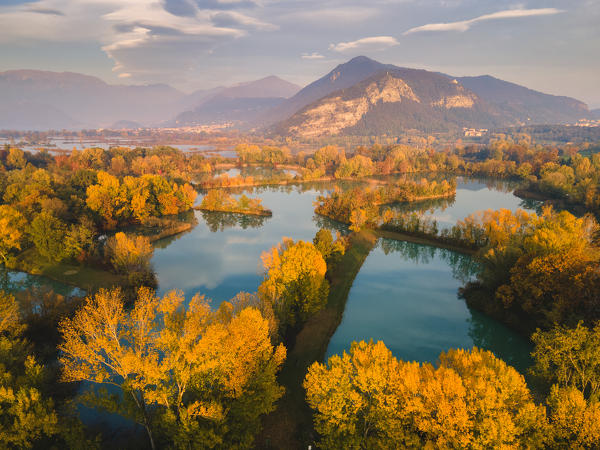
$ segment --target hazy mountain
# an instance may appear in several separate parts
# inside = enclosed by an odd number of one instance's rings
[[[218,95],[204,102],[193,111],[187,111],[179,114],[175,120],[175,126],[186,126],[207,124],[214,123],[234,123],[238,125],[247,123],[249,119],[258,115],[282,103],[286,99],[278,97],[274,98],[269,97],[265,98],[234,98]]]
[[[442,75],[422,70],[399,68],[382,71],[346,89],[339,90],[307,106],[291,117],[274,127],[274,131],[281,134],[289,134],[307,137],[342,134],[368,135],[397,134],[407,129],[418,129],[429,132],[453,130],[466,126],[480,126],[491,127],[503,123],[502,113],[456,81]]]
[[[394,65],[386,65],[373,60],[364,56],[358,56],[343,64],[339,65],[326,75],[303,88],[292,97],[284,102],[279,106],[269,111],[255,121],[257,125],[268,125],[288,118],[307,105],[338,90],[350,87],[363,80],[382,70],[389,69],[393,69]]]
[[[232,122],[238,124],[247,123],[264,112],[271,109],[299,91],[301,87],[274,76],[270,76],[259,80],[239,84],[226,88],[221,88],[215,94],[204,97],[193,110],[180,113],[175,120],[175,124],[179,126],[188,125],[196,125],[212,123],[225,123]]]
[[[0,115],[3,119],[0,123],[0,128],[33,129],[107,126],[118,120],[133,120],[145,124],[159,122],[180,110],[179,103],[186,95],[169,86],[160,84],[143,86],[110,85],[95,77],[67,72],[62,73],[28,70],[0,72]],[[13,115],[12,111],[19,111],[18,115]],[[5,121],[5,117],[13,118]]]
[[[596,109],[591,110],[591,114],[593,118],[600,120],[600,108]]]
[[[478,95],[482,99],[497,106],[508,116],[517,121],[530,124],[556,124],[573,122],[579,119],[589,117],[590,113],[586,104],[582,102],[568,97],[551,95],[532,90],[522,86],[486,75],[484,76],[456,78],[461,84]]]

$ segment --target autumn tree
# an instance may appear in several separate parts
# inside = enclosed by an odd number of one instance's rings
[[[600,403],[596,400],[587,401],[581,391],[572,387],[561,387],[554,385],[547,400],[550,412],[552,447],[557,448],[584,448],[591,449],[600,447]]]
[[[5,263],[11,251],[16,250],[21,250],[23,241],[25,238],[26,221],[22,214],[13,207],[6,205],[0,205],[0,256]]]
[[[281,345],[276,348],[271,344],[268,321],[254,307],[245,308],[235,314],[225,314],[213,311],[204,297],[196,296],[187,303],[181,293],[171,292],[160,298],[148,289],[140,289],[134,308],[129,312],[125,310],[120,290],[100,291],[96,296],[88,298],[80,311],[71,319],[64,320],[60,327],[64,340],[60,347],[64,381],[87,381],[99,385],[116,386],[124,395],[104,398],[89,394],[88,401],[136,421],[145,427],[152,448],[169,445],[178,448],[211,448],[215,446],[233,448],[250,448],[262,415],[271,411],[275,402],[283,393],[276,381],[276,374],[285,357],[285,348]]]
[[[544,409],[535,404],[522,376],[490,352],[475,348],[469,351],[453,350],[441,354],[439,366],[397,360],[381,341],[377,343],[353,342],[349,353],[332,356],[325,365],[317,362],[310,367],[304,383],[308,403],[314,411],[315,428],[322,437],[321,446],[327,448],[371,449],[420,448],[485,448],[536,447],[543,443],[547,425]]]
[[[326,304],[329,290],[329,285],[325,277],[327,267],[322,255],[312,243],[303,241],[295,242],[288,238],[284,238],[283,242],[268,252],[263,253],[261,257],[265,271],[265,279],[259,287],[259,294],[272,303],[274,309],[282,326],[294,326],[298,323],[304,321]]]
[[[41,391],[41,386],[44,382],[45,374],[44,368],[36,360],[32,353],[31,345],[21,336],[24,328],[20,321],[18,307],[13,297],[0,291],[0,446],[4,448],[30,448],[46,439],[55,435],[59,432],[58,419],[52,400],[46,397]]]
[[[119,232],[107,240],[105,251],[107,256],[115,270],[121,273],[138,272],[148,271],[150,268],[150,260],[154,250],[152,245],[147,237],[138,235],[128,236],[124,232]]]

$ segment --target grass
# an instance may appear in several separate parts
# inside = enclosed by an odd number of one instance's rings
[[[372,231],[363,231],[351,235],[351,244],[339,263],[329,272],[330,290],[327,306],[309,319],[298,333],[293,348],[288,350],[287,358],[279,377],[279,382],[286,388],[286,393],[279,402],[275,411],[266,417],[263,423],[263,429],[256,441],[258,448],[301,449],[313,444],[316,438],[312,423],[312,413],[305,400],[305,393],[302,383],[309,367],[314,361],[323,361],[331,337],[341,322],[347,298],[354,280],[366,258],[378,239]]]

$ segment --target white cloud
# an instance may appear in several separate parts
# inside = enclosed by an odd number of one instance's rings
[[[164,0],[39,0],[33,2],[0,9],[0,43],[12,43],[48,41],[61,42],[95,42],[114,62],[113,72],[127,74],[131,77],[143,79],[145,74],[170,73],[180,73],[191,68],[201,55],[209,53],[222,43],[248,35],[251,30],[269,31],[276,30],[276,26],[249,15],[234,11],[235,7],[253,4],[250,0],[210,0],[194,3],[188,2],[187,14],[175,14],[166,9]]]
[[[315,52],[311,53],[302,53],[301,57],[302,59],[313,60],[323,59],[326,57],[325,56],[319,53]]]
[[[376,36],[374,37],[369,37],[360,39],[355,41],[343,42],[336,44],[330,44],[329,48],[334,51],[343,52],[351,50],[360,50],[364,49],[373,50],[379,50],[400,44],[395,37],[389,36]]]
[[[129,73],[121,73],[117,76],[120,78],[130,78],[131,76],[131,74]]]
[[[475,23],[492,20],[518,18],[535,16],[552,15],[564,12],[565,11],[554,8],[541,8],[539,9],[516,9],[506,10],[484,15],[468,20],[445,23],[434,23],[412,28],[402,34],[406,35],[419,32],[436,31],[456,31],[463,32],[468,30]]]

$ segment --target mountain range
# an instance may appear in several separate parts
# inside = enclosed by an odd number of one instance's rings
[[[585,103],[571,98],[545,94],[489,76],[461,77],[380,63],[362,55],[340,65],[326,75],[303,88],[274,76],[231,86],[197,91],[187,94],[163,84],[137,86],[111,85],[95,77],[67,72],[62,73],[28,70],[0,72],[0,129],[72,129],[106,127],[120,128],[135,126],[190,126],[214,123],[227,123],[243,129],[256,129],[273,133],[312,137],[335,134],[356,134],[365,135],[399,133],[409,128],[430,132],[452,130],[468,127],[487,128],[516,125],[570,123],[593,116]]]

